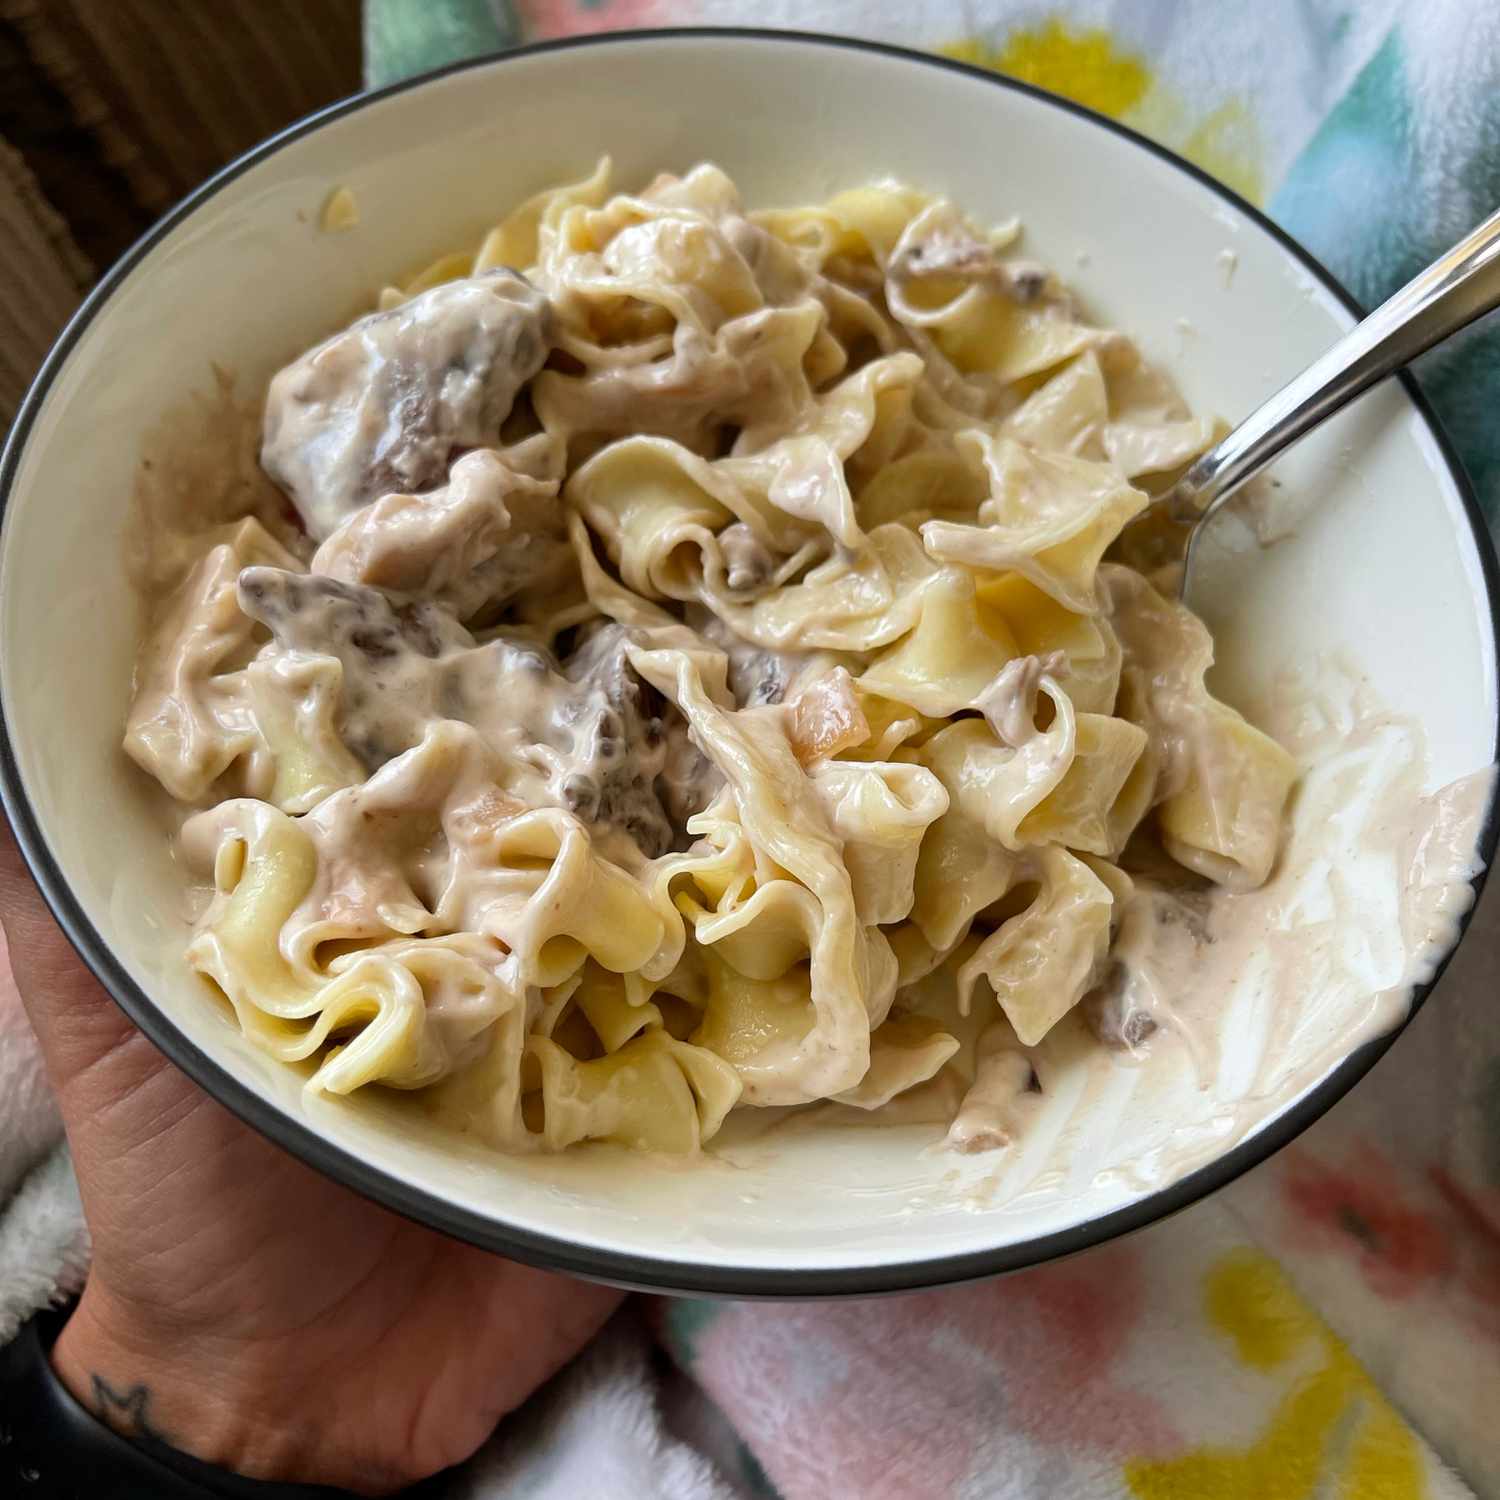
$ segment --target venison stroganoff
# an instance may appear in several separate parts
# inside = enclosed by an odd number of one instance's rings
[[[725,173],[707,165],[615,195],[604,163],[590,178],[526,201],[474,248],[442,260],[275,375],[265,393],[258,480],[233,518],[207,516],[165,548],[124,746],[181,809],[181,854],[206,891],[187,952],[254,1042],[336,1095],[374,1084],[424,1092],[433,1112],[505,1149],[560,1149],[589,1140],[688,1154],[710,1140],[732,1109],[829,1101],[870,1112],[944,1079],[956,1150],[1004,1146],[1017,1099],[1041,1087],[1029,1058],[1055,1026],[1080,1027],[1123,1067],[1151,1043],[1157,1001],[1139,930],[1167,918],[1188,924],[1269,876],[1296,767],[1290,754],[1205,690],[1212,643],[1198,620],[1150,581],[1166,552],[1148,500],[1215,438],[1123,336],[1089,325],[1052,273],[1015,254],[1016,229],[982,231],[949,202],[894,184],[845,192],[816,208],[748,213]]]

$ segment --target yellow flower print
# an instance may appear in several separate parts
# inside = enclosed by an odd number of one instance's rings
[[[1036,29],[1014,32],[999,51],[973,39],[944,49],[948,55],[997,71],[1070,98],[1112,118],[1121,118],[1144,97],[1151,82],[1142,61],[1116,52],[1107,32],[1100,30],[1071,31],[1055,18]]]
[[[1259,133],[1246,100],[1236,94],[1226,98],[1206,116],[1196,117],[1179,95],[1154,77],[1146,59],[1119,48],[1106,30],[1075,29],[1055,17],[1039,25],[1012,32],[998,48],[971,37],[940,49],[948,56],[997,71],[1061,95],[1136,128],[1167,145],[1253,201],[1260,202],[1264,191],[1263,152]]]
[[[1342,1500],[1422,1500],[1426,1492],[1421,1457],[1412,1434],[1346,1348],[1296,1294],[1277,1265],[1261,1253],[1247,1249],[1224,1256],[1206,1280],[1205,1310],[1210,1323],[1232,1341],[1241,1362],[1267,1374],[1283,1369],[1310,1350],[1322,1353],[1319,1367],[1301,1377],[1282,1398],[1260,1438],[1245,1450],[1205,1448],[1174,1459],[1131,1462],[1125,1469],[1125,1480],[1138,1500],[1304,1500],[1326,1495]]]

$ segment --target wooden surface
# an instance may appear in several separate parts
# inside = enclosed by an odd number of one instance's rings
[[[93,279],[174,202],[223,164],[291,121],[360,88],[360,0],[0,0],[0,427],[7,423],[47,348]]]

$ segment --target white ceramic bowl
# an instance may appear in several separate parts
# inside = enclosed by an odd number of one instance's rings
[[[73,942],[126,1011],[188,1074],[258,1128],[327,1173],[411,1216],[518,1258],[630,1284],[722,1293],[820,1295],[934,1285],[1014,1268],[1093,1244],[1188,1204],[1280,1146],[1358,1079],[1386,1043],[1367,1045],[1203,1169],[1165,1187],[1148,1172],[1101,1172],[1097,1141],[1081,1136],[1066,1182],[1011,1198],[984,1190],[986,1162],[924,1150],[940,1132],[926,1127],[774,1132],[701,1163],[667,1164],[595,1149],[557,1158],[511,1159],[439,1138],[375,1101],[304,1101],[297,1076],[247,1046],[181,961],[180,878],[137,773],[119,750],[138,617],[122,566],[130,476],[147,427],[208,380],[215,361],[252,383],[360,308],[389,276],[473,236],[509,204],[612,153],[623,184],[709,158],[728,170],[753,205],[806,201],[884,173],[948,193],[983,222],[1022,216],[1029,250],[1071,279],[1103,321],[1137,335],[1200,410],[1240,416],[1351,324],[1350,302],[1308,256],[1227,191],[1148,143],[1079,109],[976,70],[869,45],[753,33],[683,32],[620,36],[526,50],[348,101],[297,125],[224,171],[175,210],[106,277],[54,349],[16,424],[0,470],[0,666],[5,804],[35,873]],[[1213,596],[1221,692],[1251,692],[1309,641],[1342,647],[1386,703],[1426,726],[1434,785],[1491,763],[1497,750],[1495,569],[1478,513],[1445,445],[1409,389],[1392,383],[1303,445],[1278,471],[1324,501],[1291,540],[1225,568]],[[352,234],[321,233],[318,212],[333,185],[353,187],[362,219]]]

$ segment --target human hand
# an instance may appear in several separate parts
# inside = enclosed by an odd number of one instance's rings
[[[93,1243],[93,1263],[82,1298],[54,1346],[53,1365],[77,1399],[126,1435],[148,1434],[207,1461],[250,1476],[339,1486],[369,1494],[386,1493],[469,1457],[494,1425],[584,1346],[618,1303],[620,1293],[516,1265],[408,1222],[320,1176],[237,1120],[170,1064],[130,1022],[89,974],[47,912],[0,821],[0,909],[18,987],[40,1041],[65,1122]]]

